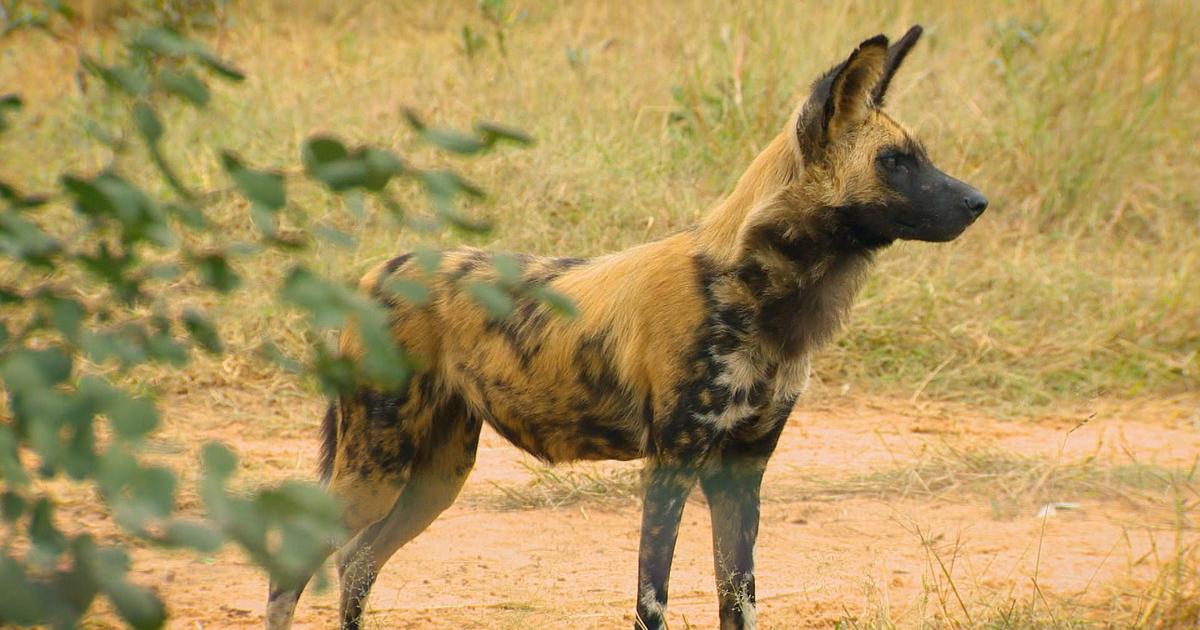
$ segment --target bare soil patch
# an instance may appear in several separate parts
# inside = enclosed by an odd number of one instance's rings
[[[767,628],[831,627],[838,621],[866,624],[885,617],[904,627],[933,619],[975,622],[990,609],[1038,607],[1076,619],[1095,619],[1117,608],[1137,610],[1140,598],[1179,549],[1195,548],[1196,487],[1187,476],[1200,452],[1199,401],[1193,397],[1126,402],[1103,401],[1038,419],[1003,421],[954,407],[889,400],[850,400],[825,397],[797,409],[767,473],[758,557],[760,623]],[[506,495],[556,491],[540,465],[485,428],[477,466],[459,502],[390,561],[373,593],[368,627],[422,628],[625,627],[632,625],[640,504],[627,482],[635,463],[566,467],[601,484],[614,479],[609,497],[578,499],[553,508],[506,505]],[[208,440],[224,440],[241,454],[240,481],[251,485],[313,475],[321,402],[312,396],[214,388],[173,394],[165,400],[166,425],[153,445],[154,455],[181,473],[183,512],[200,512],[194,493],[198,449]],[[234,549],[210,557],[140,548],[135,551],[136,579],[159,590],[170,607],[172,628],[258,627],[262,624],[267,578]],[[1090,466],[1099,471],[1144,467],[1149,484],[1111,478],[1112,492],[1054,496],[1056,486],[1045,485],[1046,496],[1007,496],[1012,471],[995,469],[995,492],[983,472],[970,487],[919,488],[931,453],[1012,453],[1044,466]],[[707,510],[698,491],[686,509],[671,582],[671,622],[680,627],[716,627],[716,605]],[[336,617],[336,594],[332,588],[307,592],[297,611],[297,628],[330,628]],[[119,538],[91,495],[63,490],[62,515]],[[113,617],[98,609],[89,625],[107,628]],[[949,463],[941,473],[969,475],[972,460],[964,458],[960,474]],[[891,488],[886,480],[907,475],[919,482]],[[1046,516],[1041,509],[1047,501],[1071,505]],[[1181,477],[1154,482],[1169,471]]]

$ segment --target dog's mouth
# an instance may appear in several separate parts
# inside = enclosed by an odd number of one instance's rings
[[[960,235],[973,223],[973,219],[962,221],[947,220],[941,221],[923,221],[896,217],[891,220],[897,232],[897,237],[906,240],[914,240],[932,242],[944,242],[953,240]]]

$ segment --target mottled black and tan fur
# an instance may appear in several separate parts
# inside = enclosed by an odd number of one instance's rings
[[[397,256],[363,278],[362,290],[389,304],[395,337],[422,367],[403,391],[360,390],[333,403],[326,419],[322,473],[329,490],[344,506],[346,527],[356,536],[338,552],[342,627],[359,628],[363,604],[374,579],[389,557],[451,505],[473,465],[481,426],[485,423],[519,447],[548,462],[605,459],[647,459],[636,610],[639,627],[663,628],[671,561],[685,499],[698,481],[711,507],[722,628],[755,626],[753,557],[762,473],[796,400],[806,385],[811,354],[830,339],[845,318],[875,251],[897,239],[950,240],[972,223],[987,203],[977,191],[933,168],[917,140],[880,110],[888,82],[921,31],[916,26],[890,49],[883,35],[863,42],[846,60],[817,81],[806,104],[742,176],[733,193],[694,228],[656,242],[594,259],[520,257],[526,281],[545,284],[572,298],[580,314],[574,319],[557,316],[535,301],[519,302],[510,318],[494,321],[466,294],[466,285],[495,277],[488,252],[466,248],[447,251],[431,275],[409,256]],[[384,284],[395,276],[431,283],[431,301],[420,306],[388,297]],[[287,628],[301,589],[272,588],[267,627]],[[342,351],[352,356],[362,352],[353,330],[344,332]]]

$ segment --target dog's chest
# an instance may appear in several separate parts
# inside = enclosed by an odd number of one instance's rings
[[[734,344],[726,347],[714,346],[709,348],[703,360],[704,374],[697,385],[691,411],[692,420],[721,432],[745,429],[748,423],[776,423],[781,413],[785,417],[797,397],[808,384],[809,362],[806,355],[787,360],[774,359],[750,344]]]

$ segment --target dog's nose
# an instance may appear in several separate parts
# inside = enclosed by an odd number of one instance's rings
[[[963,197],[963,205],[976,217],[980,216],[988,205],[988,201],[979,191],[973,191]]]

